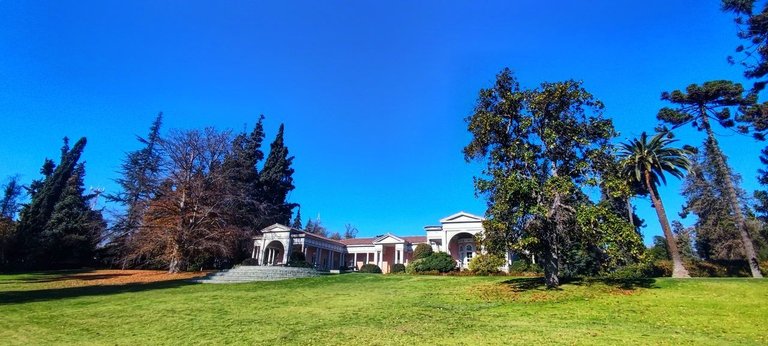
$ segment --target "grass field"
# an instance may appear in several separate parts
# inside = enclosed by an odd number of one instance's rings
[[[182,280],[141,283],[72,281],[68,273],[41,273],[20,275],[0,275],[0,344],[294,344],[371,344],[390,345],[413,344],[658,344],[768,344],[768,280],[732,279],[648,280],[631,288],[596,282],[571,282],[558,291],[544,291],[536,279],[500,277],[457,277],[351,274],[276,282],[222,285],[192,284]]]

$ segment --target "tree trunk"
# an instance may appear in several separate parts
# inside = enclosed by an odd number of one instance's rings
[[[656,191],[651,183],[649,172],[645,172],[645,182],[653,205],[657,214],[665,237],[667,241],[667,245],[673,264],[673,269],[672,278],[690,278],[690,275],[684,266],[682,260],[677,244],[676,240],[671,230],[664,207],[659,196],[657,196]]]
[[[753,278],[762,278],[756,254],[752,240],[747,229],[744,216],[739,199],[737,195],[735,186],[731,178],[730,170],[726,164],[722,152],[711,128],[706,113],[702,113],[701,119],[708,136],[708,140],[713,148],[715,162],[718,170],[718,174],[724,179],[725,190],[735,218],[737,228],[740,234],[744,250],[745,258],[749,264],[751,272]]]
[[[545,252],[543,257],[543,263],[545,278],[545,283],[548,289],[553,289],[559,287],[559,259],[557,253],[552,246],[548,246],[548,248]]]

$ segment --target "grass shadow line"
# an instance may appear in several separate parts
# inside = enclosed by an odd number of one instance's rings
[[[34,290],[0,291],[0,305],[20,304],[34,302],[48,301],[81,297],[92,296],[98,296],[137,292],[152,290],[176,288],[191,285],[198,284],[186,279],[173,280],[147,283],[134,283],[119,285],[98,285]]]

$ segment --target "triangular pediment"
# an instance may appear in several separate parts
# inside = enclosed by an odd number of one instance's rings
[[[485,220],[483,217],[468,213],[462,211],[444,218],[439,221],[442,223],[454,223],[475,222],[481,222]]]
[[[391,244],[404,243],[405,241],[403,239],[391,234],[387,233],[387,234],[381,236],[375,239],[373,243],[376,244]]]
[[[263,233],[286,232],[291,231],[291,228],[287,226],[280,224],[276,223],[261,230],[262,234]]]

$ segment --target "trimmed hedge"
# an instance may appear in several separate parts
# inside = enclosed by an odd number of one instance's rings
[[[456,261],[448,254],[444,252],[435,252],[424,258],[418,259],[411,262],[407,268],[407,273],[424,273],[433,272],[446,273],[456,269]]]
[[[381,274],[382,272],[381,268],[374,264],[365,264],[360,267],[359,272],[364,273],[374,273]]]
[[[537,264],[529,263],[525,260],[516,260],[511,263],[509,267],[509,273],[520,274],[529,273],[533,273],[537,274],[542,273],[542,270]]]
[[[420,259],[425,258],[433,254],[433,250],[431,246],[428,244],[418,244],[414,250],[413,253],[413,260],[417,260]]]
[[[477,275],[489,275],[499,273],[500,271],[499,267],[502,267],[505,263],[505,259],[495,255],[491,254],[480,254],[471,259],[468,266],[470,271]]]
[[[392,266],[391,273],[404,273],[406,270],[406,268],[404,264],[397,263],[399,264],[395,264]]]

